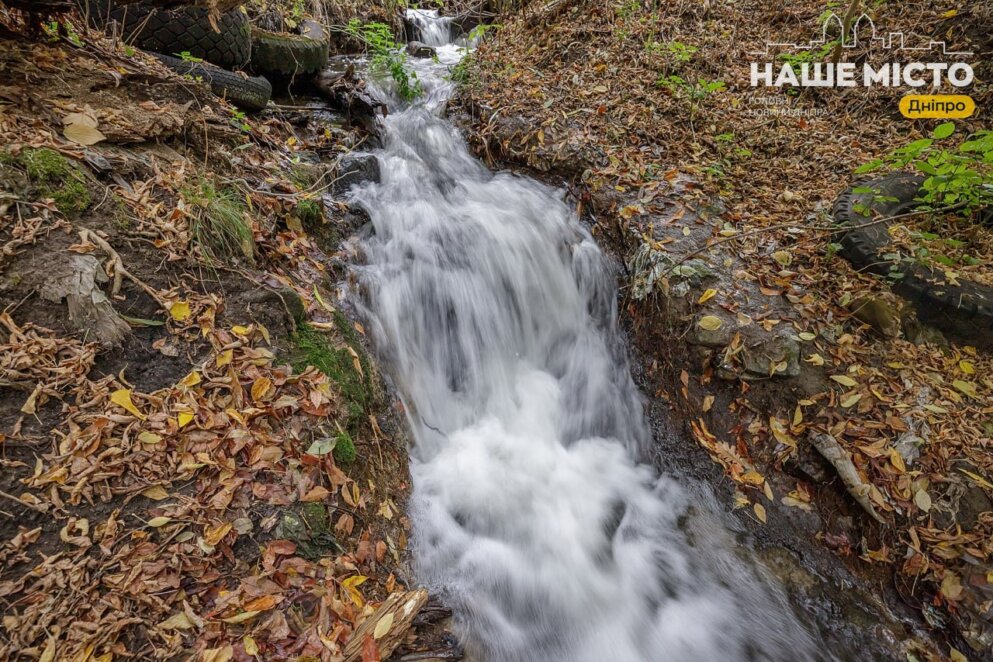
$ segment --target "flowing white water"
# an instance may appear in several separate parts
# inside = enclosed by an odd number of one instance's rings
[[[441,17],[436,10],[413,9],[407,11],[407,19],[417,30],[419,34],[419,40],[426,45],[436,47],[451,43],[451,19],[447,17]]]
[[[651,439],[618,332],[614,269],[557,191],[527,178],[489,171],[471,155],[457,131],[439,115],[451,88],[443,75],[462,54],[456,47],[443,46],[437,62],[415,61],[427,98],[408,107],[393,99],[378,152],[383,181],[354,188],[351,197],[368,211],[374,229],[362,244],[367,261],[357,268],[366,313],[378,347],[404,399],[416,440],[412,449],[414,549],[418,577],[454,607],[464,640],[477,660],[554,662],[815,659],[809,635],[794,621],[777,590],[764,585],[751,565],[738,559],[732,537],[709,512],[708,499],[636,462]]]

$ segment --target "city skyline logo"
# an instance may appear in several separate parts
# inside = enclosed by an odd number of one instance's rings
[[[925,41],[915,35],[910,39],[902,32],[892,31],[880,36],[873,20],[865,12],[852,22],[849,30],[844,30],[844,21],[833,11],[826,15],[818,35],[805,44],[772,41],[766,42],[764,50],[748,53],[765,61],[752,61],[750,68],[751,87],[903,87],[918,88],[929,86],[936,91],[943,87],[963,88],[972,85],[975,71],[967,60],[974,54],[970,51],[950,50],[946,42],[932,39]],[[892,54],[888,61],[877,64],[872,56],[881,52]],[[862,61],[861,65],[844,56],[857,50]],[[824,61],[830,53],[830,61]]]

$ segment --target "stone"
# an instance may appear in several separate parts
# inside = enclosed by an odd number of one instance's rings
[[[700,325],[698,320],[695,319],[692,323],[690,328],[687,334],[686,339],[689,344],[712,348],[722,348],[727,346],[731,341],[734,332],[733,325],[726,320],[722,320],[721,326],[716,329],[711,329],[705,328]]]
[[[353,153],[344,156],[340,161],[338,174],[335,184],[337,190],[343,192],[354,186],[369,182],[378,183],[381,179],[381,173],[378,160],[375,156],[368,154],[357,154]]]
[[[876,332],[885,337],[890,338],[900,337],[901,328],[900,311],[896,306],[881,298],[875,297],[860,297],[851,301],[848,307],[855,318],[872,327]]]
[[[407,44],[407,51],[411,56],[425,58],[432,58],[436,56],[436,49],[419,41],[412,41]]]
[[[910,342],[916,345],[922,345],[929,344],[934,345],[940,348],[949,348],[948,341],[942,332],[936,328],[922,323],[915,312],[908,306],[901,318],[903,333],[905,338]]]
[[[784,377],[794,377],[800,374],[800,347],[798,342],[789,336],[777,335],[753,345],[747,346],[741,352],[743,370],[745,378],[767,378],[771,376]]]

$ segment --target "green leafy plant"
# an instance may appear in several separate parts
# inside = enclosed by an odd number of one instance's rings
[[[387,75],[393,79],[397,86],[398,93],[402,99],[409,101],[419,97],[424,91],[416,74],[409,65],[406,51],[401,44],[396,42],[388,25],[376,22],[365,23],[353,18],[345,28],[345,32],[363,43],[371,55],[371,69],[375,75]]]
[[[201,63],[205,61],[203,59],[192,55],[189,51],[183,51],[175,54],[176,57],[185,62],[192,63]]]
[[[937,126],[930,137],[916,140],[895,150],[885,157],[871,161],[856,170],[855,174],[866,174],[880,169],[893,170],[912,169],[925,176],[918,199],[920,211],[949,211],[953,209],[968,217],[993,204],[993,131],[981,130],[969,136],[956,146],[947,148],[939,144],[955,134],[955,123],[947,122]]]

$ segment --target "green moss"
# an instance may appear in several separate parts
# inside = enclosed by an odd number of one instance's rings
[[[335,446],[332,453],[337,464],[342,465],[348,465],[355,461],[357,454],[356,448],[353,439],[346,431],[337,436]]]
[[[323,223],[323,206],[319,201],[312,199],[302,199],[297,204],[293,213],[299,220],[304,227],[309,227],[318,226]]]
[[[68,217],[77,217],[92,205],[92,199],[84,175],[75,165],[55,150],[46,148],[25,150],[19,156],[16,161],[25,171],[39,198],[52,198],[60,211]]]
[[[374,400],[370,368],[367,357],[359,345],[357,336],[342,314],[335,312],[335,322],[348,347],[333,347],[325,334],[306,324],[301,324],[293,338],[294,350],[291,362],[296,371],[301,372],[309,366],[313,366],[325,374],[336,386],[344,399],[347,413],[347,428],[354,432],[365,419],[366,412]],[[360,372],[356,367],[349,346],[359,357]]]

